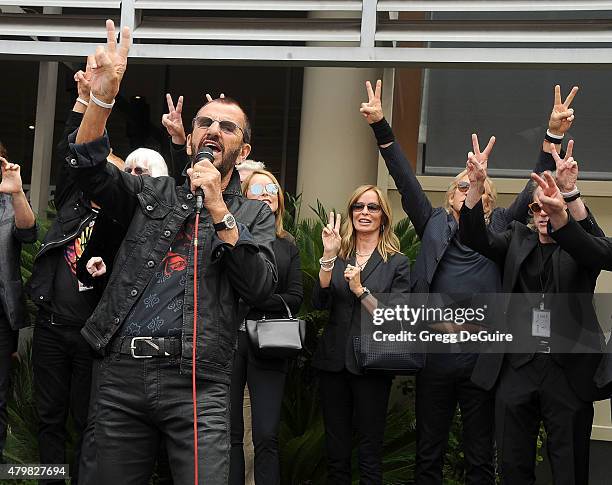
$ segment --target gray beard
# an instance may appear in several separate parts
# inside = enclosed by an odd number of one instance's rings
[[[222,179],[233,169],[240,154],[241,149],[240,147],[232,151],[228,151],[224,152],[222,156],[221,162],[218,166],[215,162],[214,165],[220,173]],[[195,163],[195,157],[197,153],[196,147],[192,145],[192,151],[191,164]]]

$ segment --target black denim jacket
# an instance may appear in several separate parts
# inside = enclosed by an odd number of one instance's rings
[[[172,177],[136,177],[122,172],[106,161],[110,149],[107,135],[86,144],[75,144],[76,132],[69,137],[72,156],[67,159],[72,178],[90,199],[96,201],[106,213],[128,228],[125,238],[115,258],[113,272],[100,302],[82,331],[85,338],[96,350],[101,351],[106,347],[151,279],[185,221],[194,211],[195,199],[187,184],[177,187]],[[240,237],[235,246],[223,242],[214,231],[211,218],[205,208],[202,212],[198,232],[198,317],[196,363],[196,376],[229,384],[237,329],[239,325],[237,313],[239,297],[253,305],[269,297],[274,290],[277,278],[271,245],[275,237],[274,216],[266,204],[243,198],[238,175],[235,171],[223,195],[228,208],[238,222]],[[193,336],[193,244],[188,259],[183,314],[181,372],[190,374]]]

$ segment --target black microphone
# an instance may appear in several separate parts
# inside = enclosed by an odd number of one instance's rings
[[[213,164],[214,158],[213,150],[209,147],[204,147],[197,153],[195,159],[194,164],[199,162],[203,160],[207,160]],[[202,188],[198,187],[195,193],[196,197],[195,212],[199,214],[203,208],[204,194]]]

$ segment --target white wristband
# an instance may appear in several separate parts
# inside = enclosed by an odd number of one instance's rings
[[[558,135],[551,133],[549,129],[547,129],[546,133],[548,136],[557,140],[563,140],[564,136],[565,135]]]
[[[580,192],[577,186],[575,186],[575,188],[569,192],[560,192],[562,197],[565,199],[566,198],[572,197],[578,194],[580,194]]]
[[[79,97],[76,100],[76,102],[80,103],[87,107],[89,104],[89,102]]]
[[[106,103],[100,100],[95,96],[93,92],[91,92],[90,95],[90,100],[95,104],[103,108],[110,109],[112,109],[115,103],[115,102],[114,98],[111,103]]]

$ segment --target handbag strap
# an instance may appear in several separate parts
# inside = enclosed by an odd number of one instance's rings
[[[283,298],[280,294],[275,295],[278,296],[281,300],[285,307],[287,311],[288,317],[289,319],[293,319],[293,317],[289,307]]]

